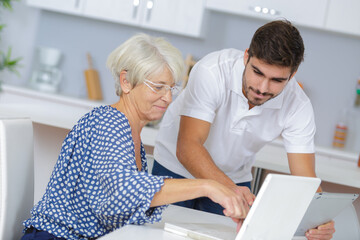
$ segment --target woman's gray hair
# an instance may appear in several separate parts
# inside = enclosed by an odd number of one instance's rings
[[[122,91],[119,80],[120,74],[123,70],[127,71],[126,79],[131,83],[133,87],[141,83],[152,75],[160,74],[167,67],[170,71],[175,82],[176,83],[182,80],[184,65],[184,61],[180,51],[162,38],[157,38],[144,34],[137,34],[126,41],[112,52],[108,57],[106,66],[111,70],[115,83],[116,95],[121,96]]]

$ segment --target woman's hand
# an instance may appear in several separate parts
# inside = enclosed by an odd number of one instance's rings
[[[239,231],[245,219],[240,219],[232,218],[232,219],[237,225],[236,232],[240,232]]]
[[[255,195],[251,193],[250,189],[248,187],[238,186],[236,185],[233,187],[232,188],[235,192],[236,193],[244,198],[247,202],[249,206],[253,206],[252,205],[255,199]]]
[[[244,219],[249,211],[249,207],[248,200],[253,198],[245,198],[249,195],[243,191],[235,191],[213,180],[207,180],[207,184],[205,188],[206,190],[206,196],[215,202],[221,205],[224,209],[223,214],[234,219]]]
[[[335,221],[331,221],[327,223],[322,225],[321,225],[314,229],[311,229],[306,232],[306,236],[308,240],[327,240],[332,238],[335,231],[334,222]]]

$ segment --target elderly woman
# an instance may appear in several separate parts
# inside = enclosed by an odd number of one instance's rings
[[[116,92],[120,99],[112,105],[97,107],[81,118],[65,138],[59,157],[44,195],[31,211],[32,217],[24,222],[25,234],[22,239],[89,239],[99,237],[127,224],[137,224],[152,223],[160,220],[162,212],[167,204],[204,196],[224,206],[224,214],[238,220],[246,216],[248,208],[245,200],[226,187],[212,180],[178,179],[152,175],[147,172],[147,165],[144,148],[141,142],[140,134],[143,127],[150,121],[161,119],[172,99],[172,94],[176,89],[175,85],[181,78],[183,70],[183,61],[179,51],[163,39],[140,34],[132,37],[110,54],[107,63],[115,78]]]

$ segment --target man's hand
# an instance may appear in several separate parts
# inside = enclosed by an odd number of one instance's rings
[[[321,225],[314,229],[311,229],[306,232],[306,236],[308,240],[327,240],[332,238],[335,231],[334,225],[334,221],[332,221],[325,224]]]

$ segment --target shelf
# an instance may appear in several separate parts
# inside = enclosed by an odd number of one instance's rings
[[[30,117],[34,122],[58,128],[71,129],[81,116],[88,112],[94,107],[109,103],[88,100],[53,94],[43,93],[26,88],[3,85],[0,95],[0,116]],[[340,184],[357,188],[360,188],[360,169],[357,165],[358,154],[354,153],[316,146],[316,171],[318,176],[324,181]],[[285,150],[281,139],[278,139],[266,145],[256,156],[254,166],[279,172],[286,173],[290,173]],[[158,130],[150,127],[144,127],[141,134],[143,145],[154,146]]]
[[[357,188],[360,188],[360,169],[357,164],[358,155],[322,147],[316,147],[315,160],[316,158],[316,173],[318,177],[325,181]],[[268,144],[260,150],[256,156],[254,166],[256,167],[289,174],[290,172],[288,164],[286,152],[279,139],[273,142]]]
[[[24,117],[29,117],[33,122],[46,125],[70,130],[82,116],[90,111],[97,106],[110,104],[105,102],[82,99],[56,94],[46,93],[27,88],[17,87],[9,85],[2,85],[2,90],[0,93],[0,116],[8,116],[15,117],[19,116]],[[148,127],[144,127],[141,136],[143,144],[151,146],[155,145],[155,140],[157,133],[156,129]]]

